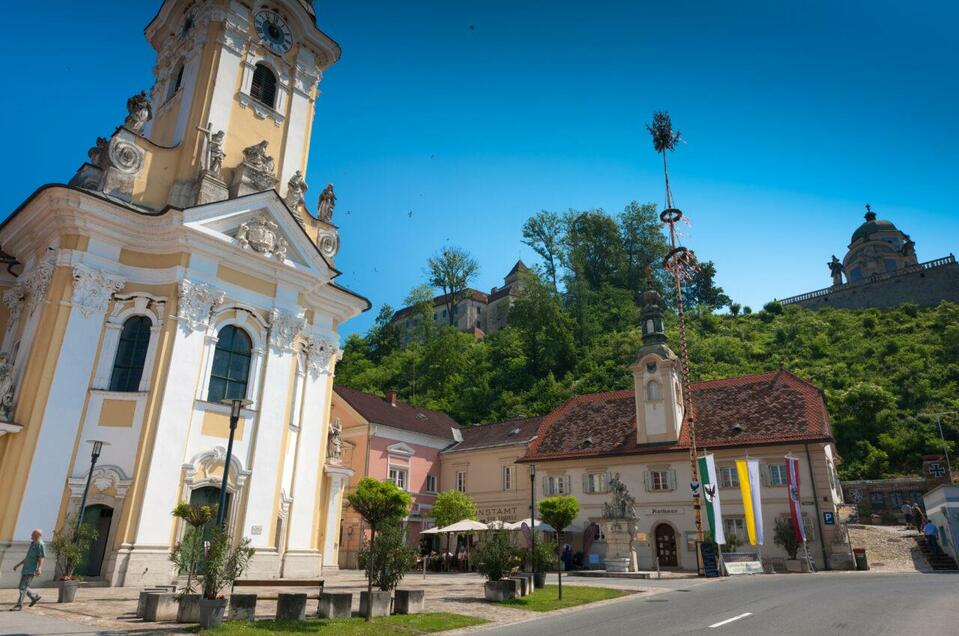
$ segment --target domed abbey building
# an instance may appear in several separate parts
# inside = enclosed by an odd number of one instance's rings
[[[959,302],[959,265],[952,254],[942,258],[920,263],[917,256],[915,242],[891,221],[879,219],[868,204],[865,220],[854,232],[846,254],[841,261],[834,255],[828,264],[833,286],[780,300],[781,304],[794,304],[813,309],[827,307],[852,309],[895,306],[901,303],[911,303],[921,306],[935,305],[942,301]]]
[[[313,211],[305,196],[309,142],[321,73],[340,58],[340,46],[318,28],[310,1],[164,0],[144,33],[156,52],[153,89],[130,97],[116,129],[94,140],[88,158],[69,182],[42,185],[0,225],[0,292],[0,585],[13,588],[33,528],[41,528],[47,540],[79,514],[100,533],[77,574],[112,585],[168,584],[176,575],[168,556],[185,529],[170,513],[178,502],[218,503],[225,483],[225,525],[234,537],[249,537],[255,550],[248,578],[310,578],[336,565],[343,490],[352,472],[341,463],[339,429],[328,423],[341,324],[369,308],[369,301],[337,283],[338,230],[333,221],[333,186],[317,188]],[[56,569],[48,564],[42,578],[52,579]]]

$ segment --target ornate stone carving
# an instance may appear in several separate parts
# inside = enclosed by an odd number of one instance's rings
[[[152,109],[149,100],[145,91],[142,91],[128,99],[127,104],[128,114],[124,121],[124,126],[133,132],[137,133],[141,133],[145,125],[152,117]]]
[[[232,186],[232,196],[241,196],[274,188],[278,181],[275,175],[275,163],[273,158],[265,153],[269,142],[265,140],[243,150],[243,160],[236,170]]]
[[[292,351],[295,338],[302,332],[305,327],[305,318],[301,316],[289,312],[273,309],[271,313],[270,332],[270,344],[276,349],[280,351]]]
[[[88,152],[88,157],[91,164],[100,167],[104,167],[107,155],[109,140],[103,137],[98,137],[94,145]]]
[[[336,201],[336,196],[333,189],[333,184],[329,184],[321,193],[319,200],[317,215],[320,220],[331,224]]]
[[[331,372],[330,364],[338,350],[338,346],[332,341],[322,338],[317,338],[309,337],[304,340],[303,350],[306,357],[307,368],[312,377],[316,378],[322,373],[327,374]]]
[[[142,168],[146,154],[145,150],[136,143],[137,138],[128,130],[120,129],[109,142],[105,160],[101,153],[101,162],[103,162],[103,175],[99,189],[105,193],[127,201],[132,199],[134,183]]]
[[[3,295],[3,301],[8,307],[10,311],[8,325],[13,325],[20,316],[25,305],[30,315],[45,298],[55,267],[54,262],[46,262],[41,264],[28,273],[21,275],[16,285],[5,291]]]
[[[139,172],[145,152],[135,144],[119,138],[114,138],[109,145],[109,150],[108,154],[110,166],[124,173],[133,174]]]
[[[185,278],[180,284],[178,291],[178,308],[177,317],[185,331],[204,329],[207,325],[213,309],[223,302],[225,296],[224,292],[206,284],[191,282]]]
[[[125,279],[99,271],[76,265],[73,272],[73,289],[72,304],[79,309],[81,315],[85,318],[89,318],[96,313],[105,312],[112,294],[121,290],[125,284]]]
[[[302,172],[297,170],[288,182],[288,186],[287,193],[284,199],[285,203],[294,214],[298,222],[302,225],[303,221],[300,211],[301,207],[305,205],[305,194],[308,187],[303,178]]]
[[[321,232],[319,236],[318,247],[321,253],[327,258],[332,259],[338,252],[339,246],[338,235],[334,232]]]
[[[612,496],[612,501],[604,502],[603,515],[603,519],[617,519],[634,523],[638,517],[636,510],[636,499],[630,495],[624,482],[622,482],[618,474],[610,479],[609,485]]]
[[[212,122],[207,125],[207,128],[198,127],[198,129],[203,135],[205,148],[201,155],[202,159],[201,168],[203,171],[219,178],[221,177],[222,162],[225,157],[225,153],[223,149],[223,144],[226,133],[222,130],[212,133]]]
[[[330,422],[328,435],[327,454],[327,458],[331,464],[340,464],[342,455],[342,425],[339,418],[335,418]]]
[[[6,353],[0,353],[0,421],[5,422],[11,422],[13,417],[15,388],[14,384],[15,380],[14,367],[9,361]]]
[[[3,302],[8,308],[8,329],[16,323],[21,313],[25,301],[24,291],[21,285],[17,284],[3,292]]]
[[[273,257],[282,262],[286,257],[288,246],[287,242],[280,234],[276,222],[260,217],[242,224],[239,229],[236,238],[241,247],[251,249],[256,252]]]

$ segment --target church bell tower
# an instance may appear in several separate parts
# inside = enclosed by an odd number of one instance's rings
[[[663,299],[657,292],[650,290],[643,294],[644,305],[641,313],[643,345],[637,354],[636,360],[630,368],[633,374],[635,395],[637,430],[637,443],[674,442],[679,439],[683,417],[683,401],[678,358],[667,344],[664,322]]]

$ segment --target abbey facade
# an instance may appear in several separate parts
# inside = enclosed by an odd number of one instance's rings
[[[41,186],[0,227],[4,271],[0,279],[0,484],[0,586],[17,585],[12,566],[22,559],[33,528],[41,528],[47,540],[79,513],[100,532],[79,573],[115,585],[168,584],[175,574],[168,557],[184,528],[170,513],[178,502],[216,503],[227,473],[226,524],[234,537],[249,537],[255,550],[250,578],[313,577],[336,564],[343,488],[352,472],[340,463],[338,432],[329,430],[329,412],[341,323],[369,308],[369,301],[338,284],[334,261],[339,248],[332,185],[321,189],[313,213],[307,204],[305,175],[319,79],[340,54],[339,45],[318,29],[312,3],[300,0],[242,3],[229,0],[165,0],[145,33],[157,53],[153,91],[130,97],[122,124],[107,137],[98,138],[70,183]],[[226,466],[231,400],[242,400],[230,462]],[[103,444],[91,475],[91,448]],[[52,565],[44,569],[44,579],[55,575]]]

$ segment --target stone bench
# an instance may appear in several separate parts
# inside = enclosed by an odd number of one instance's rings
[[[307,594],[303,593],[279,593],[277,597],[277,604],[275,616],[276,620],[304,620],[307,600]]]
[[[178,602],[175,594],[171,592],[152,592],[146,594],[146,601],[143,614],[143,620],[150,622],[155,622],[168,621],[173,622],[177,620],[178,610]]]
[[[329,593],[325,592],[320,595],[318,609],[318,617],[323,618],[332,619],[351,618],[352,598],[352,593],[347,592]]]
[[[231,594],[229,602],[229,620],[234,621],[244,621],[251,622],[255,620],[255,613],[257,601],[257,594]]]
[[[394,599],[394,612],[397,614],[415,614],[422,613],[424,609],[425,592],[423,590],[401,589],[396,589]]]
[[[372,607],[371,617],[376,617],[389,616],[391,607],[391,593],[388,591],[376,590],[374,589],[372,593]],[[359,615],[365,617],[367,612],[368,594],[365,590],[360,593],[360,605]]]

